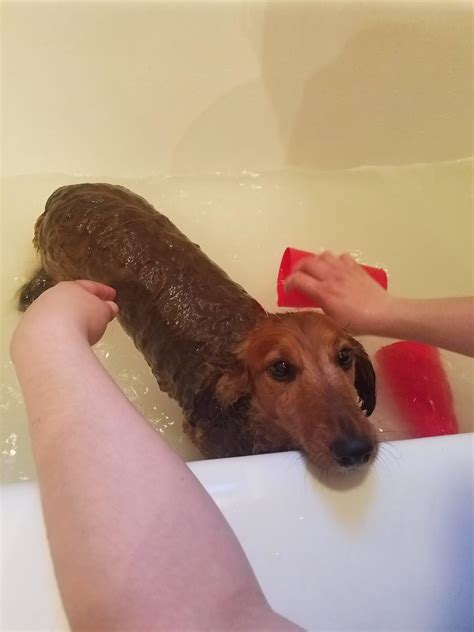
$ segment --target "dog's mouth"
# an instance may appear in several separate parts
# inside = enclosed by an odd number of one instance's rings
[[[324,475],[340,477],[351,476],[366,472],[369,470],[377,455],[378,445],[374,439],[368,436],[358,436],[349,438],[339,438],[326,445],[313,445],[310,450],[305,450],[311,463],[315,470]]]
[[[369,471],[374,459],[372,458],[368,463],[364,464],[355,465],[347,466],[342,466],[336,463],[334,465],[329,471],[339,477],[350,477],[355,476],[359,474],[365,473]]]

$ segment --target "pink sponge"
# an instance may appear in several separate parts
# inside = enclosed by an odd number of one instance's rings
[[[448,380],[442,365],[439,350],[432,346],[410,341],[402,341],[380,348],[375,355],[379,375],[385,381],[400,414],[413,437],[426,437],[459,433],[458,424],[454,410],[452,395]]]

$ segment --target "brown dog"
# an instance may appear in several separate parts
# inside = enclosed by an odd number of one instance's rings
[[[375,408],[375,375],[369,359],[362,346],[325,316],[314,312],[268,315],[259,304],[212,262],[165,217],[139,196],[124,188],[107,184],[82,184],[59,188],[49,199],[36,225],[34,242],[41,258],[41,269],[21,291],[20,308],[24,309],[44,290],[60,281],[86,278],[108,284],[117,289],[120,321],[148,362],[161,388],[180,403],[185,413],[185,429],[206,456],[221,457],[300,449],[322,470],[340,470],[365,465],[373,458],[376,450],[375,433],[367,418]]]

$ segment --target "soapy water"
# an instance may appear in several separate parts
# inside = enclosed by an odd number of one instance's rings
[[[3,481],[23,480],[34,477],[34,468],[28,436],[24,404],[8,353],[9,340],[19,317],[16,307],[16,292],[35,267],[35,254],[31,243],[34,223],[43,209],[46,199],[58,186],[85,181],[106,181],[126,186],[143,196],[164,213],[234,279],[241,284],[270,311],[276,311],[276,276],[283,249],[289,245],[312,252],[327,248],[337,252],[349,251],[361,261],[388,270],[389,292],[410,297],[450,296],[472,294],[472,160],[464,160],[443,164],[364,168],[335,172],[314,172],[290,171],[262,174],[245,171],[237,177],[217,173],[207,177],[92,178],[60,174],[21,176],[2,179],[1,359],[0,408],[1,421],[0,440]],[[144,360],[117,323],[113,322],[95,349],[97,356],[129,399],[150,422],[158,433],[186,460],[200,459],[201,455],[181,430],[182,414],[178,405],[160,391]],[[473,360],[442,351],[443,362],[452,390],[461,431],[472,430]],[[407,438],[409,434],[391,401],[384,383],[379,383],[377,408],[371,419],[378,429],[381,440]],[[370,354],[392,340],[365,337],[360,339]],[[124,436],[123,458],[128,458],[127,441]]]

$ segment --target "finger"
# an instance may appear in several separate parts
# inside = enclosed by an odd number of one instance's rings
[[[76,283],[92,294],[105,301],[113,301],[116,296],[116,290],[110,286],[100,283],[88,280],[77,280]]]
[[[349,267],[355,268],[358,264],[357,262],[349,253],[345,252],[339,256],[340,261],[347,265]]]
[[[334,268],[334,262],[337,258],[332,255],[326,255],[325,256],[321,255],[316,255],[312,257],[308,257],[301,260],[294,268],[295,272],[301,271],[312,276],[317,280],[321,281],[327,278],[328,276]]]
[[[105,303],[107,305],[109,312],[109,322],[113,320],[117,315],[119,311],[119,307],[118,306],[115,302],[106,300]]]
[[[316,299],[320,299],[321,283],[312,276],[302,271],[298,271],[289,277],[285,284],[285,290],[292,290],[296,289],[311,298]]]
[[[317,256],[322,260],[330,262],[334,262],[337,258],[337,257],[333,252],[328,250],[324,250]]]

